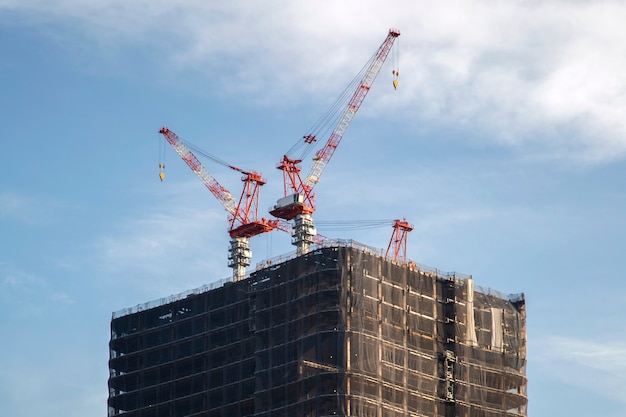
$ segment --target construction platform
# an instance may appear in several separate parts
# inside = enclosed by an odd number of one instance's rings
[[[132,417],[203,416],[295,417],[326,416],[389,417],[423,416],[466,417],[527,416],[527,405],[525,300],[523,294],[510,296],[475,286],[471,277],[445,273],[415,264],[397,264],[385,259],[380,252],[352,241],[339,241],[298,256],[267,263],[247,278],[236,282],[226,281],[114,313],[111,323],[108,415]]]

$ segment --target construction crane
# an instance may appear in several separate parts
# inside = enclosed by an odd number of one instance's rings
[[[323,172],[337,148],[370,89],[400,32],[396,29],[390,29],[386,38],[350,85],[357,87],[350,96],[350,87],[347,88],[327,115],[323,116],[314,127],[314,132],[306,135],[288,152],[283,157],[277,168],[283,172],[284,188],[284,197],[278,200],[275,206],[270,210],[270,214],[278,218],[288,220],[294,220],[292,242],[297,248],[298,255],[308,252],[316,234],[312,215],[315,210],[315,196],[313,192],[314,186],[318,183]],[[324,128],[330,119],[337,120],[331,133],[323,147],[316,151],[311,169],[304,181],[300,175],[301,169],[300,165],[305,154],[311,149],[311,145],[317,141],[318,129],[324,134]],[[302,157],[293,158],[289,156],[290,152],[300,145],[306,149]],[[394,88],[397,88],[397,77],[398,71],[394,68]],[[341,114],[337,111],[347,102]],[[334,115],[339,114],[338,118]]]
[[[387,249],[384,256],[393,262],[403,264],[407,263],[406,253],[407,253],[408,232],[413,231],[413,225],[409,224],[406,219],[396,220],[353,220],[347,221],[343,220],[337,221],[319,221],[318,226],[325,230],[346,230],[369,229],[392,226],[393,230]],[[323,244],[326,240],[319,239]],[[316,238],[321,235],[317,234]]]
[[[394,220],[393,231],[385,256],[385,258],[391,259],[393,262],[406,263],[406,253],[408,233],[413,230],[413,225],[409,224],[405,219],[401,220],[397,219]]]
[[[228,219],[228,231],[231,238],[229,250],[229,265],[233,270],[233,279],[236,281],[245,278],[245,268],[250,265],[250,260],[252,256],[249,245],[249,238],[273,230],[279,226],[279,220],[269,220],[265,218],[258,219],[258,204],[260,188],[265,182],[261,175],[253,171],[245,171],[237,167],[220,162],[230,168],[243,174],[241,179],[244,183],[243,191],[238,202],[235,201],[231,193],[218,182],[208,171],[184,142],[173,132],[168,127],[163,127],[159,131],[184,161],[219,201],[229,214]],[[164,177],[163,170],[165,165],[159,164],[161,170],[160,177],[163,182]]]

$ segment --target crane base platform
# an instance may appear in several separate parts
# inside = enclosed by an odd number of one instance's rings
[[[269,232],[275,229],[278,223],[278,220],[272,220],[263,219],[245,224],[242,225],[229,231],[230,238],[249,238],[260,234]]]

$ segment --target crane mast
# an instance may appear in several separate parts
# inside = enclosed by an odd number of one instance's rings
[[[387,36],[370,61],[356,89],[324,146],[315,153],[311,169],[304,181],[300,175],[302,159],[293,159],[285,155],[276,168],[283,171],[284,187],[284,197],[278,200],[276,204],[270,212],[273,216],[287,220],[294,220],[292,244],[296,245],[299,254],[308,252],[309,246],[313,243],[316,232],[312,216],[315,209],[315,197],[313,189],[333,155],[365,98],[384,63],[396,39],[401,33],[396,29],[390,29]],[[317,141],[315,134],[310,134],[303,137],[305,144],[309,145]],[[393,87],[397,86],[396,79]]]
[[[236,203],[231,193],[214,178],[189,148],[177,135],[167,127],[163,127],[159,131],[179,155],[224,207],[229,214],[228,218],[229,226],[228,231],[231,238],[229,250],[229,267],[233,268],[233,277],[235,281],[245,278],[245,268],[250,265],[251,253],[248,239],[253,236],[271,231],[278,226],[278,220],[269,220],[265,218],[258,219],[258,204],[260,188],[265,182],[260,174],[253,171],[245,171],[232,165],[228,167],[243,174],[242,180],[244,185],[240,200]]]

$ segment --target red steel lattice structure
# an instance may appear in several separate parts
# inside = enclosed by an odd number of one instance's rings
[[[394,262],[399,262],[404,263],[406,259],[408,232],[413,231],[413,226],[408,223],[405,219],[401,220],[397,219],[394,222],[392,235],[384,258],[390,259]]]
[[[283,171],[284,183],[284,193],[286,200],[278,203],[269,213],[276,217],[290,220],[301,214],[312,214],[315,210],[313,187],[317,184],[324,169],[331,159],[335,151],[339,145],[353,118],[361,106],[389,53],[396,39],[400,34],[399,29],[390,29],[386,38],[374,55],[342,115],[324,146],[316,152],[310,172],[304,180],[300,176],[301,169],[300,164],[302,159],[293,159],[285,155],[276,168]],[[317,140],[315,135],[310,134],[303,137],[305,144],[311,144]],[[287,198],[290,190],[295,198]]]
[[[265,182],[261,175],[253,171],[245,171],[239,168],[229,165],[230,168],[243,174],[244,187],[239,201],[236,203],[231,193],[218,182],[201,163],[195,155],[177,135],[167,127],[163,127],[159,131],[184,161],[199,178],[230,214],[229,219],[229,234],[231,238],[247,238],[271,231],[277,226],[278,221],[264,218],[258,219],[258,204],[260,188]]]

